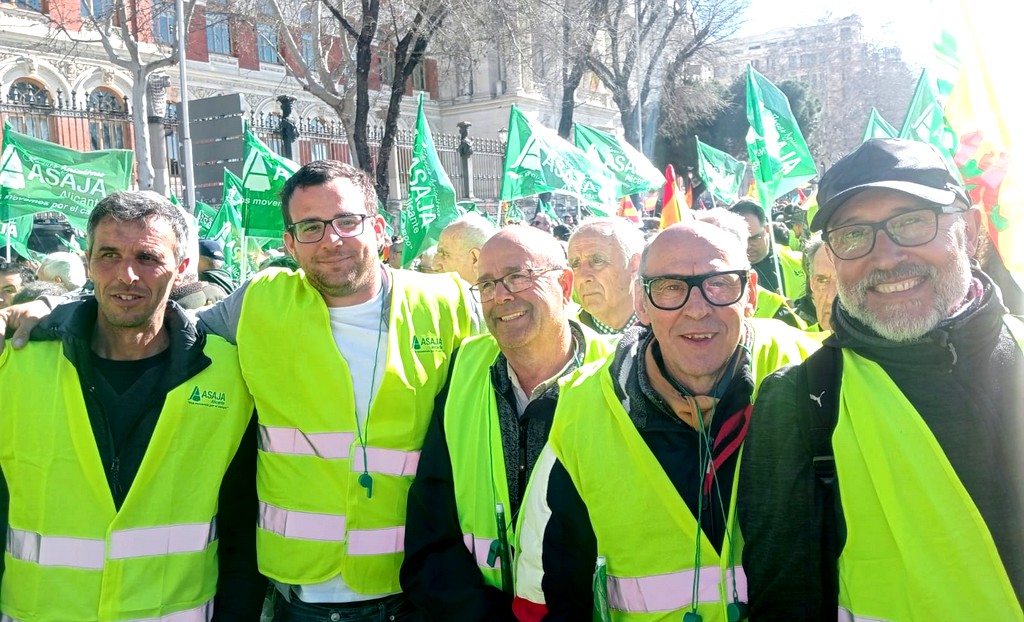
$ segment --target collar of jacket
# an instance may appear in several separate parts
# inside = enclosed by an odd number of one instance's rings
[[[32,341],[63,341],[65,356],[83,377],[91,377],[92,370],[88,364],[91,351],[91,341],[98,314],[98,305],[94,297],[89,296],[56,306],[51,314],[31,332]],[[203,352],[207,337],[197,329],[194,323],[180,306],[172,301],[168,301],[164,322],[170,338],[170,362],[167,373],[162,382],[162,388],[169,390],[202,371],[213,362]]]

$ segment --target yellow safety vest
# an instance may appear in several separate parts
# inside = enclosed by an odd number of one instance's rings
[[[776,252],[783,283],[784,295],[791,300],[795,300],[806,293],[806,277],[802,264],[802,253],[798,251],[784,248],[777,248]]]
[[[497,404],[490,378],[490,369],[499,355],[499,347],[491,335],[483,335],[464,342],[456,359],[445,409],[444,428],[452,466],[455,496],[460,525],[466,547],[476,560],[487,584],[501,589],[501,563],[511,563],[511,560],[500,560],[492,566],[488,559],[492,544],[498,539],[496,504],[501,502],[506,512],[511,512],[508,491],[504,450],[498,418]],[[595,332],[581,325],[585,341],[584,363],[590,363],[608,356],[612,351],[611,346]],[[506,515],[507,525],[512,526],[512,515]]]
[[[564,382],[548,444],[571,477],[587,509],[597,540],[598,555],[606,557],[608,601],[613,621],[676,622],[693,605],[695,578],[697,583],[696,604],[705,622],[726,621],[728,604],[746,599],[746,581],[741,564],[742,543],[735,517],[736,477],[731,495],[727,534],[721,554],[702,536],[698,558],[694,546],[700,526],[617,398],[609,371],[610,362],[584,367]],[[750,359],[756,385],[781,366],[802,361],[816,346],[797,330],[775,320],[754,320],[754,345]]]
[[[316,584],[340,575],[346,584],[361,594],[382,594],[400,591],[399,570],[403,557],[406,502],[437,393],[447,378],[450,352],[471,332],[470,303],[456,276],[389,271],[392,287],[387,353],[381,384],[369,411],[364,451],[357,426],[351,374],[332,337],[328,310],[320,294],[308,282],[302,273],[283,270],[262,274],[251,282],[245,294],[238,330],[239,355],[243,373],[256,401],[260,427],[257,484],[260,506],[257,540],[260,571],[274,580],[295,585]],[[372,481],[372,497],[362,483],[365,468]]]
[[[839,559],[839,593],[840,619],[904,622],[968,618],[974,620],[1024,620],[1023,613],[986,523],[935,438],[914,407],[880,366],[844,348],[839,417],[833,437],[835,463],[847,533],[845,545]]]
[[[161,620],[199,622],[211,619],[218,578],[216,518],[221,483],[251,417],[253,402],[239,370],[235,348],[220,338],[209,335],[204,351],[214,363],[168,393],[140,469],[120,510],[116,510],[92,430],[76,369],[65,357],[61,342],[35,342],[19,352],[7,347],[0,356],[0,460],[10,495],[9,526],[0,601],[1,619],[34,622]]]

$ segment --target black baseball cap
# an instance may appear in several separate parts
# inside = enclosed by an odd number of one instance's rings
[[[957,174],[950,169],[944,158],[935,146],[914,140],[881,138],[866,141],[827,170],[821,178],[817,192],[818,210],[810,224],[811,231],[820,231],[843,204],[858,192],[873,188],[889,189],[909,194],[936,205],[950,205],[960,200],[966,209],[972,204]]]
[[[199,252],[200,256],[204,256],[216,260],[224,260],[223,246],[219,241],[210,239],[204,239],[199,241]]]

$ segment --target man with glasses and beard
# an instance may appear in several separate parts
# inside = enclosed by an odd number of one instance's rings
[[[1021,528],[1024,470],[1021,458],[1021,345],[1024,332],[1018,319],[1007,316],[997,288],[973,263],[982,215],[940,153],[928,144],[894,139],[869,140],[833,166],[821,179],[812,230],[821,230],[836,272],[838,299],[831,322],[833,333],[817,355],[766,380],[757,403],[744,452],[739,494],[739,517],[745,542],[744,563],[748,579],[753,620],[819,620],[839,616],[843,620],[1021,620],[1024,591],[1024,532]]]
[[[732,500],[734,477],[749,419],[752,398],[761,379],[783,365],[800,361],[817,346],[802,332],[773,319],[753,319],[757,279],[746,256],[747,228],[742,218],[723,210],[708,210],[690,222],[676,224],[659,233],[641,254],[634,305],[641,324],[626,331],[609,361],[585,366],[564,381],[548,442],[537,463],[523,508],[514,608],[520,620],[589,620],[596,603],[617,620],[650,619],[677,620],[698,615],[707,620],[725,620],[727,607],[742,612],[745,593]],[[598,555],[606,561],[607,581],[595,589],[592,580]]]

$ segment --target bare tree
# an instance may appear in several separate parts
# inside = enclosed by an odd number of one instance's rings
[[[374,177],[379,198],[385,203],[390,193],[389,172],[391,150],[395,142],[402,102],[411,76],[423,62],[429,45],[453,10],[453,0],[362,0],[357,4],[339,0],[321,0],[314,8],[308,4],[310,19],[295,19],[278,0],[268,0],[288,53],[285,66],[305,89],[323,101],[335,111],[350,134],[357,164]],[[377,103],[384,103],[379,110],[383,119],[383,130],[377,159],[372,157],[369,139],[372,115],[378,114]],[[316,54],[314,58],[304,58],[295,33],[308,32],[311,27],[316,29],[314,36]],[[318,15],[325,10],[333,19],[333,26],[325,27]],[[379,68],[382,79],[378,90],[373,88],[372,71]]]
[[[154,168],[151,156],[146,92],[149,78],[153,73],[177,63],[178,49],[172,25],[176,23],[174,2],[169,0],[154,0],[148,4],[127,0],[87,0],[81,3],[81,29],[77,15],[64,14],[61,9],[71,5],[58,4],[50,16],[53,35],[61,34],[76,47],[99,44],[105,52],[109,61],[129,73],[132,79],[130,102],[133,109],[132,122],[139,188],[152,189],[154,182]],[[196,0],[184,0],[185,24],[190,23]],[[167,26],[165,31],[153,34],[157,25]]]
[[[588,60],[588,65],[608,88],[619,111],[626,139],[635,146],[639,146],[641,133],[637,112],[658,97],[668,78],[678,76],[689,62],[710,43],[730,35],[741,25],[740,18],[748,0],[611,0],[601,23],[601,37]]]

